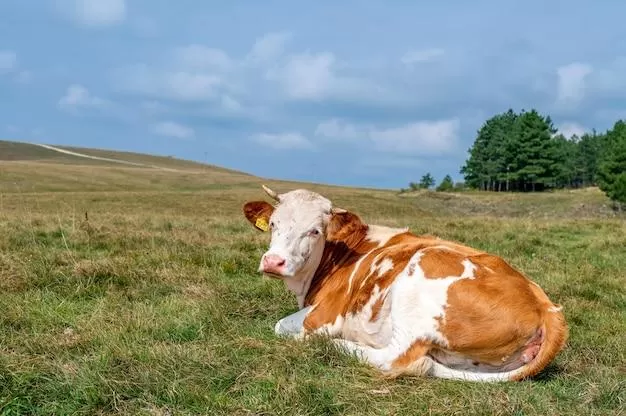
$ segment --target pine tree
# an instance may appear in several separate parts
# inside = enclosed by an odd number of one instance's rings
[[[578,159],[575,165],[579,166],[582,186],[590,186],[597,185],[598,175],[598,165],[600,161],[601,152],[604,144],[605,136],[596,134],[595,130],[590,134],[583,134],[578,142]]]
[[[435,183],[435,180],[430,173],[430,171],[423,176],[422,177],[419,183],[420,188],[424,189],[428,189],[432,187]]]
[[[616,122],[613,128],[606,132],[603,149],[601,152],[601,160],[598,167],[598,181],[600,189],[604,191],[609,198],[614,201],[620,203],[626,203],[626,122],[621,120]]]
[[[448,192],[454,189],[454,183],[450,175],[446,175],[442,181],[437,187],[436,190],[442,192]]]
[[[553,181],[554,174],[553,165],[555,146],[552,137],[554,130],[549,117],[545,118],[540,115],[535,109],[528,112],[523,112],[517,119],[520,124],[519,147],[514,158],[516,178],[519,182],[519,189],[525,191],[543,189],[547,183]]]

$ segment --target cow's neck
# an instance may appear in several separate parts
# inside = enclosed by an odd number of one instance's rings
[[[296,275],[284,280],[286,287],[296,296],[299,308],[302,309],[305,305],[305,299],[316,271],[315,267],[311,267],[301,271]]]
[[[356,259],[370,250],[376,245],[368,242],[364,241],[367,234],[368,225],[364,225],[348,235],[337,239],[327,240],[325,246],[321,261],[308,280],[306,286],[302,292],[303,296],[298,298],[300,308],[310,305],[318,291],[320,290],[326,280],[338,269],[356,261]]]

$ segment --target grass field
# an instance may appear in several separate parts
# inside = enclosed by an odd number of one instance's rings
[[[253,230],[240,213],[244,201],[264,198],[258,178],[221,169],[208,169],[199,175],[195,166],[180,172],[62,160],[55,161],[16,156],[0,165],[0,414],[131,414],[162,415],[221,414],[244,415],[422,414],[429,415],[622,415],[626,400],[626,218],[614,215],[606,198],[597,190],[530,195],[501,195],[478,193],[446,194],[426,193],[401,195],[396,192],[269,182],[279,192],[302,186],[322,192],[341,206],[358,212],[367,222],[410,227],[414,232],[434,234],[498,254],[540,283],[553,301],[563,304],[570,328],[569,346],[544,373],[532,380],[506,384],[480,384],[417,378],[386,380],[367,367],[338,352],[322,339],[304,343],[276,338],[273,333],[274,322],[297,309],[295,300],[279,282],[264,279],[255,271],[269,237]]]

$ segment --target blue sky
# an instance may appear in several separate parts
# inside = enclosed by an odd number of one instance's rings
[[[7,0],[0,2],[0,137],[26,141],[127,150],[178,156],[234,168],[267,177],[351,185],[399,188],[430,170],[438,182],[447,173],[460,180],[459,170],[483,120],[502,111],[534,108],[551,115],[556,126],[566,135],[610,128],[617,119],[626,117],[626,2],[610,1],[502,1],[490,0],[433,2],[385,1],[242,1],[234,2],[186,0]]]

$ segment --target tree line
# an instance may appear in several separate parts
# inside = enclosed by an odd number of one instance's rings
[[[464,178],[464,184],[451,184],[451,177],[445,187],[452,190],[464,187],[497,192],[526,192],[597,186],[616,202],[626,203],[626,123],[622,120],[616,122],[612,128],[603,133],[593,132],[567,138],[558,132],[551,119],[535,110],[516,112],[510,109],[485,121],[478,131],[475,141],[468,151],[469,156],[460,170]],[[428,173],[416,187],[429,188],[434,185],[434,180]],[[432,181],[423,181],[428,174]]]

